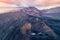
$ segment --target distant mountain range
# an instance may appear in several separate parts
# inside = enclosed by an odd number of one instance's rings
[[[51,18],[52,19],[60,20],[60,7],[56,7],[54,8],[43,10],[41,10],[42,14],[42,16]]]
[[[49,9],[45,10],[42,10],[43,14],[42,13],[43,18],[47,25],[51,27],[55,33],[59,35],[60,37],[60,7],[56,7],[54,8]]]
[[[43,10],[41,11],[44,13],[60,13],[60,7],[56,7],[54,8]]]

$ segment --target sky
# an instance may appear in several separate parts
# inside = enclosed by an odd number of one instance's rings
[[[0,13],[8,12],[9,11],[14,10],[13,7],[25,7],[34,6],[39,9],[41,10],[53,8],[59,6],[60,6],[60,0],[0,0]],[[9,7],[10,7],[10,8],[9,9]]]

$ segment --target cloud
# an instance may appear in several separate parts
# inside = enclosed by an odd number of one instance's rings
[[[36,5],[40,5],[38,6],[42,5],[40,6],[46,6],[53,5],[60,4],[60,0],[37,0],[33,3]]]
[[[9,4],[2,2],[0,2],[0,8],[7,7],[17,7],[17,6],[13,4]]]
[[[22,5],[23,4],[23,5],[30,5],[30,6],[32,5],[32,6],[36,6],[37,5],[37,6],[48,6],[48,5],[56,5],[56,4],[60,4],[60,0],[20,0],[20,3],[17,4],[19,4]],[[20,3],[21,3],[21,4]]]
[[[60,6],[60,0],[0,0],[0,7],[25,7],[34,6],[41,10],[45,9],[49,9],[55,7]],[[4,9],[6,10],[0,8],[1,9],[0,12],[1,10],[5,12],[5,10],[7,11],[14,10],[12,9]],[[2,2],[4,3],[1,3]]]
[[[0,14],[5,13],[3,12],[8,12],[18,10],[18,8],[13,8],[18,6],[11,4],[7,4],[3,2],[0,2]]]
[[[11,4],[15,4],[19,6],[44,6],[53,5],[60,4],[60,0],[0,0],[0,2],[10,3]]]

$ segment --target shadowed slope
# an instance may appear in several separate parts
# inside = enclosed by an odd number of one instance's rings
[[[19,10],[13,12],[3,13],[5,14],[0,14],[0,40],[21,40],[22,38],[22,37],[21,33],[22,35],[21,31],[21,27],[26,23],[27,19],[29,19],[29,16],[28,15],[32,13],[32,14],[36,13],[38,14],[38,11],[36,12],[37,9],[33,8],[32,10],[30,6],[29,9],[27,8]],[[26,9],[28,10],[25,10]],[[32,16],[33,16],[34,15],[32,15]],[[36,15],[35,14],[35,16],[36,16]],[[26,30],[27,30],[27,29],[26,28]],[[21,38],[20,39],[20,37],[21,37]]]

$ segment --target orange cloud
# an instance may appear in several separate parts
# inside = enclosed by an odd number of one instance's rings
[[[47,5],[51,5],[60,4],[60,0],[36,0],[33,2],[37,5],[45,5],[43,6]]]
[[[10,4],[18,4],[22,3],[25,4],[26,2],[27,1],[29,2],[27,4],[33,3],[30,5],[34,4],[32,5],[49,5],[56,4],[60,4],[60,0],[5,0],[0,0],[0,2],[4,2]],[[24,2],[22,1],[26,1]]]
[[[43,2],[45,3],[43,4],[49,5],[56,4],[60,4],[60,0],[47,0]]]
[[[0,2],[2,2],[6,3],[11,4],[11,1],[9,0],[0,0]]]
[[[21,1],[19,0],[0,0],[0,2],[9,3],[7,4],[12,4],[19,3]]]
[[[0,2],[0,14],[5,12],[9,12],[14,10],[14,11],[18,9],[19,8],[12,8],[14,7],[18,7],[16,5],[4,3],[2,2]],[[9,7],[10,7],[10,8],[9,9]]]

